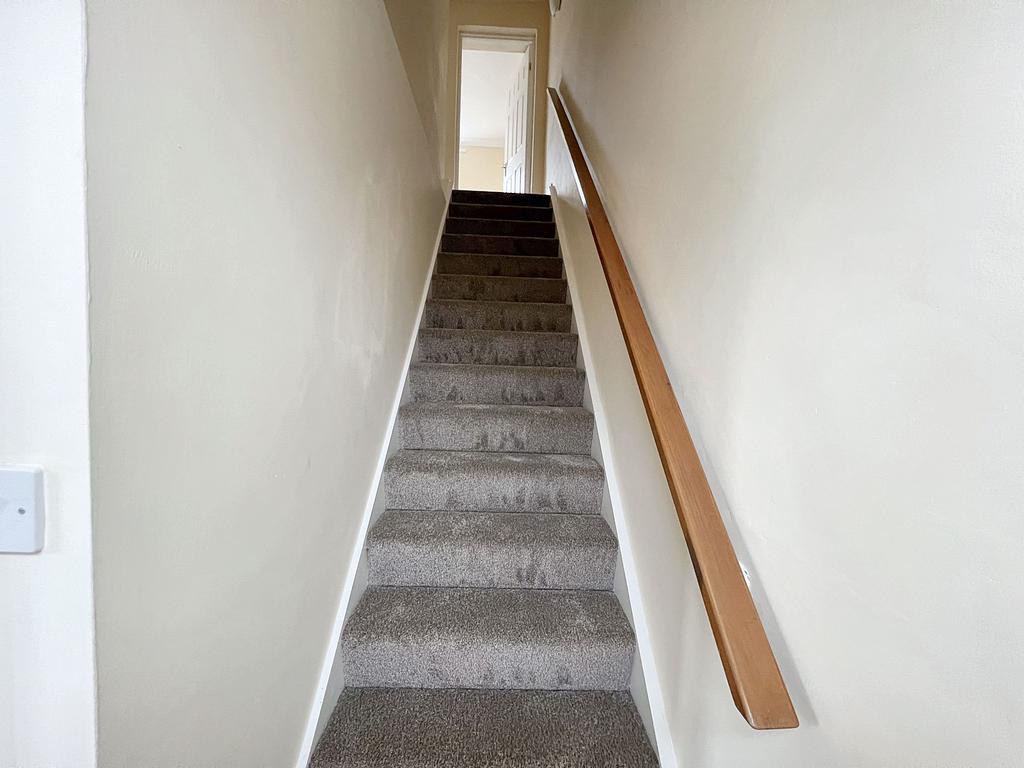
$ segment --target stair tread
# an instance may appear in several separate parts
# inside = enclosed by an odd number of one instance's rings
[[[562,279],[563,264],[561,257],[463,253],[454,252],[450,253],[445,252],[438,255],[437,266],[437,275],[472,275],[506,277],[520,277],[546,279]]]
[[[572,333],[548,331],[521,331],[454,328],[422,328],[418,335],[420,360],[431,362],[470,363],[485,365],[519,365],[561,367],[574,367],[578,348],[578,336]]]
[[[426,509],[583,514],[599,514],[604,481],[603,468],[591,456],[562,454],[427,450],[403,450],[391,456],[385,464],[386,506],[393,509]]]
[[[551,221],[527,221],[504,218],[462,217],[450,213],[445,222],[445,232],[449,234],[472,234],[520,236],[531,237],[556,238],[557,234],[555,222]]]
[[[456,416],[461,413],[482,413],[515,416],[578,420],[592,422],[593,414],[581,406],[559,406],[479,403],[473,404],[442,402],[414,402],[401,406],[400,413],[408,414],[427,413],[443,413],[450,416]]]
[[[537,303],[549,303],[564,304],[567,290],[567,282],[560,278],[534,277],[472,274],[455,274],[439,273],[434,275],[431,284],[431,298],[444,299],[522,301]]]
[[[403,406],[399,413],[399,426],[404,448],[475,451],[515,452],[559,454],[588,454],[591,449],[594,424],[593,414],[581,407],[489,404],[461,404],[442,402],[415,402]]]
[[[381,641],[387,643],[457,637],[464,643],[497,643],[517,645],[538,645],[550,642],[568,643],[594,641],[632,647],[634,643],[633,632],[614,594],[606,591],[373,586],[368,588],[345,627],[344,637],[347,648]]]
[[[615,536],[601,516],[463,511],[407,510],[387,510],[370,532],[368,541],[372,546],[387,541],[453,544],[527,545],[540,549],[559,549],[567,547],[593,547],[614,551],[617,547]]]
[[[548,223],[553,222],[553,209],[549,206],[538,207],[530,206],[504,205],[500,203],[474,203],[453,201],[448,209],[449,215],[461,218],[481,218],[506,221],[538,221]]]
[[[525,235],[446,233],[441,238],[441,250],[448,252],[455,251],[481,253],[520,254],[556,258],[560,257],[558,237],[540,237]]]
[[[492,283],[505,282],[518,282],[540,284],[547,284],[554,283],[565,284],[566,280],[562,278],[528,277],[522,276],[487,275],[475,275],[477,274],[463,275],[455,274],[451,275],[444,273],[438,274],[433,277],[435,281],[439,278],[458,277],[465,277],[480,281]],[[487,256],[499,256],[503,258],[523,259],[544,258],[548,257],[539,257],[493,254],[479,254]]]
[[[444,233],[457,237],[472,237],[489,239],[512,240],[535,240],[549,242],[558,240],[557,235],[549,236],[497,234],[487,233],[483,234],[475,233]],[[489,221],[486,219],[469,219],[475,221]],[[520,254],[511,254],[515,256]]]
[[[577,339],[577,334],[570,332],[536,331],[503,330],[493,329],[438,328],[421,328],[419,333],[458,336],[477,336],[489,338],[508,336],[514,338],[536,338],[540,339],[547,338],[566,338]]]
[[[539,405],[567,405],[576,406],[582,403],[585,373],[578,368],[558,367],[492,365],[486,366],[470,363],[443,363],[413,362],[409,372],[409,386],[413,399],[418,402],[446,402],[467,403]]]
[[[464,511],[387,510],[367,535],[369,583],[379,585],[610,590],[613,584],[618,542],[607,524],[600,516]]]
[[[600,766],[623,768],[656,768],[658,764],[630,695],[619,692],[589,692],[513,691],[456,689],[345,688],[310,763],[310,768],[466,768],[596,768]]]
[[[504,688],[562,690],[625,690],[629,684],[635,647],[633,632],[613,591],[370,586],[348,620],[342,638],[345,680],[353,686]]]
[[[418,450],[399,450],[387,460],[386,466],[392,470],[421,471],[441,471],[445,469],[464,465],[476,468],[497,467],[508,467],[529,471],[541,471],[554,469],[598,475],[603,478],[603,469],[591,456],[554,454],[529,454],[494,452]]]
[[[504,309],[522,311],[534,309],[571,314],[571,306],[563,303],[547,302],[515,301],[508,301],[484,299],[432,299],[427,300],[427,306],[434,306],[443,305],[471,309],[490,306],[496,309]]]
[[[471,203],[488,204],[495,204],[528,207],[539,207],[543,208],[552,206],[550,196],[545,194],[531,193],[498,192],[478,190],[452,190],[451,201],[457,204]]]

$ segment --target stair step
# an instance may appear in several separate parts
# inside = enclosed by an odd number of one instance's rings
[[[488,688],[570,690],[625,690],[629,685],[635,642],[631,628],[613,592],[558,590],[390,587],[369,587],[348,621],[343,634],[344,677],[348,687]]]
[[[564,367],[571,367],[575,365],[578,342],[576,334],[566,333],[426,328],[420,330],[418,336],[418,360],[424,362],[447,363],[468,363],[484,365],[514,365]]]
[[[390,511],[384,513],[367,537],[370,584],[401,586],[579,589],[612,590],[617,556],[617,543],[611,530],[601,516],[542,514],[422,511]]]
[[[475,235],[443,234],[441,242],[441,250],[448,252],[513,255],[544,256],[555,257],[559,256],[559,245],[558,240],[551,238],[516,237],[497,235]]]
[[[566,304],[515,302],[491,302],[464,300],[430,300],[426,303],[424,316],[426,328],[461,328],[465,329],[552,332],[569,332],[572,318],[572,308]]]
[[[408,378],[409,392],[414,402],[434,402],[571,406],[580,406],[583,401],[585,373],[577,368],[549,368],[522,366],[482,366],[470,364],[443,364],[415,363],[410,366]]]
[[[384,473],[386,508],[412,510],[451,510],[494,512],[523,512],[575,514],[598,514],[601,507],[604,484],[603,469],[590,456],[516,453],[400,450],[387,461]]]
[[[470,190],[452,190],[451,202],[458,203],[490,204],[538,207],[551,207],[550,195],[528,193],[516,193]]]
[[[555,222],[536,222],[516,220],[500,219],[466,218],[448,216],[446,223],[445,233],[452,234],[501,235],[508,236],[553,238],[557,237]]]
[[[559,279],[516,277],[495,277],[472,275],[448,275],[438,274],[433,277],[431,285],[431,299],[455,299],[493,301],[516,301],[558,303],[564,303],[567,289],[565,280]]]
[[[448,216],[458,218],[476,218],[510,220],[527,221],[553,221],[553,213],[551,208],[545,207],[536,207],[484,204],[465,204],[452,202],[449,207]]]
[[[431,403],[414,403],[401,407],[398,425],[404,448],[411,449],[569,454],[590,454],[594,424],[593,414],[581,408],[540,406]]]
[[[630,695],[621,692],[583,691],[578,692],[369,688],[345,688],[310,763],[310,768],[456,768],[657,768],[658,761]]]
[[[455,254],[439,253],[438,258],[437,273],[445,274],[547,278],[560,279],[563,273],[563,266],[561,258],[520,256],[511,256],[480,254]]]

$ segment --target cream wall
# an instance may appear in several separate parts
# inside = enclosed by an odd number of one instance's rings
[[[37,0],[30,3],[0,3],[0,464],[40,465],[45,471],[46,539],[42,553],[31,555],[0,554],[0,766],[15,768],[90,768],[96,765],[94,650],[89,462],[87,286],[83,112],[83,12],[79,3]]]
[[[503,148],[487,147],[465,146],[460,149],[459,180],[458,188],[462,189],[496,191],[502,191],[504,183],[503,165]]]
[[[383,2],[245,0],[180,2],[93,0],[87,5],[90,56],[87,89],[88,192],[91,266],[92,426],[99,701],[99,763],[106,768],[297,766],[303,738],[320,702],[317,691],[347,570],[360,548],[359,531],[412,332],[445,198]]]
[[[438,176],[445,177],[448,119],[447,115],[449,0],[383,0],[424,129],[431,154],[436,159]]]
[[[997,2],[733,3],[600,3],[567,0],[553,23],[551,82],[560,85],[589,153],[635,282],[740,553],[754,575],[756,595],[803,722],[796,732],[757,733],[747,727],[733,707],[619,338],[601,347],[590,377],[610,415],[612,469],[619,479],[643,626],[639,631],[660,743],[671,744],[682,767],[768,766],[1009,768],[1018,764],[1024,735],[1022,586],[1024,406],[1018,391],[1024,376],[1024,214],[1019,203],[1024,174],[1023,5]],[[594,337],[610,333],[611,308],[574,194],[574,184],[557,128],[551,128],[547,179],[559,189],[561,214],[578,222],[563,233],[563,247],[578,275],[577,315]]]
[[[446,178],[454,178],[457,147],[458,91],[457,85],[459,48],[458,37],[459,28],[467,26],[487,26],[537,30],[537,45],[536,64],[537,68],[534,119],[534,155],[532,191],[539,192],[543,189],[545,180],[544,165],[547,119],[547,99],[543,86],[548,66],[549,32],[551,19],[547,0],[451,0],[449,19],[448,64],[448,116]]]

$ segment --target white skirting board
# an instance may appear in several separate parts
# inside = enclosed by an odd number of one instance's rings
[[[383,442],[377,462],[370,493],[364,504],[356,543],[349,555],[346,573],[325,655],[296,764],[296,768],[306,768],[315,746],[332,712],[343,687],[343,681],[340,668],[336,669],[344,624],[348,614],[359,598],[365,585],[365,574],[361,574],[366,537],[373,517],[383,501],[381,482],[385,462],[393,450],[394,429],[405,390],[410,364],[412,360],[427,298],[446,221],[452,186],[448,182],[445,189],[445,203],[437,231],[429,266],[425,275],[415,323],[410,331],[403,372],[396,386],[387,427],[387,439]]]
[[[618,466],[606,443],[598,439],[599,460],[604,469],[613,527],[618,540],[625,590],[615,589],[621,599],[629,603],[623,606],[631,615],[640,661],[641,681],[636,669],[632,686],[635,701],[645,725],[652,734],[662,767],[678,765],[667,717],[663,696],[656,670],[654,654],[643,601],[637,577],[636,561],[641,554],[634,549],[624,517],[629,510],[618,483]],[[601,338],[591,338],[586,303],[580,300],[581,290],[576,267],[577,259],[600,259],[590,238],[565,237],[564,233],[589,227],[582,206],[576,207],[551,184],[550,193],[573,310],[573,317],[587,376],[587,388],[595,418],[596,433],[598,437],[610,434],[610,424],[593,355],[594,344],[602,344]],[[623,351],[623,366],[629,376],[633,375],[627,354]],[[606,309],[613,311],[609,297]]]

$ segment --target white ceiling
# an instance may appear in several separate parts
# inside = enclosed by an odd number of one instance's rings
[[[521,63],[524,53],[464,50],[462,62],[462,89],[460,109],[460,145],[502,147],[504,143],[506,103],[507,92]]]

